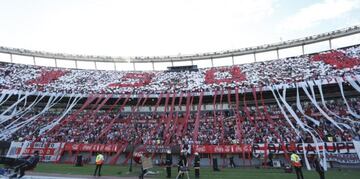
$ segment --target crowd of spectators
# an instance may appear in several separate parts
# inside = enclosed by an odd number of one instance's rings
[[[30,123],[17,130],[7,139],[12,141],[35,140],[54,142],[90,143],[132,143],[148,145],[205,144],[217,145],[222,144],[236,144],[298,142],[312,142],[317,139],[331,142],[350,141],[354,139],[360,140],[360,125],[359,120],[350,115],[342,99],[332,99],[326,101],[326,107],[337,115],[332,116],[336,122],[342,122],[343,131],[339,130],[334,124],[325,119],[309,101],[301,103],[306,114],[319,122],[319,126],[305,118],[297,108],[295,104],[290,104],[301,120],[315,135],[315,139],[308,133],[304,131],[290,115],[290,121],[296,130],[285,119],[278,105],[270,104],[263,106],[250,106],[243,110],[226,109],[213,111],[177,111],[173,113],[136,111],[118,114],[111,112],[92,110],[81,111],[74,117],[74,111],[68,113],[58,125],[44,134],[40,134],[39,130],[58,118],[62,114],[50,111],[43,114]],[[167,72],[128,72],[53,68],[7,63],[0,63],[0,89],[50,92],[76,94],[121,94],[125,93],[148,94],[170,92],[189,92],[210,91],[227,88],[263,86],[277,84],[285,84],[308,80],[327,79],[360,73],[360,45],[344,49],[308,56],[304,56],[224,67],[201,69],[197,71]],[[37,111],[32,111],[21,117],[15,116],[10,119],[0,123],[0,131],[4,131],[10,127],[25,121],[35,115]],[[360,114],[360,98],[348,98],[349,106],[356,114]]]
[[[360,74],[360,46],[349,47],[349,48],[326,52],[321,54],[310,55],[267,61],[236,65],[229,67],[221,67],[200,69],[196,71],[168,72],[170,71],[136,72],[69,69],[57,68],[5,63],[0,63],[0,89],[14,89],[28,91],[33,91],[35,90],[47,92],[87,94],[91,93],[104,94],[143,93],[152,94],[157,93],[172,92],[176,93],[184,91],[188,92],[211,91],[220,88],[247,88],[277,84],[289,84],[301,81],[333,78],[346,75]]]
[[[36,140],[50,142],[93,143],[130,143],[150,145],[158,145],[197,144],[205,145],[232,144],[272,143],[311,142],[315,141],[310,134],[301,129],[294,119],[288,114],[291,122],[299,132],[299,136],[285,119],[278,106],[274,104],[270,104],[266,106],[266,113],[263,106],[256,107],[252,105],[248,107],[248,115],[240,111],[236,114],[234,110],[205,111],[200,112],[198,137],[194,141],[194,134],[197,111],[192,111],[187,119],[185,113],[179,113],[175,116],[164,115],[164,113],[151,113],[147,112],[125,113],[121,115],[117,115],[111,112],[107,113],[100,111],[96,114],[91,111],[84,111],[75,117],[69,117],[72,113],[67,117],[57,126],[52,130],[43,135],[39,135],[39,130],[48,123],[56,119],[59,114],[49,112],[44,114],[33,123],[20,129],[9,138],[10,141]],[[360,139],[360,122],[349,114],[346,107],[341,99],[332,99],[326,101],[326,107],[341,118],[333,116],[334,120],[346,124],[349,128],[343,127],[343,132],[337,128],[317,111],[310,102],[304,102],[301,104],[306,114],[319,121],[319,126],[304,118],[293,103],[292,107],[300,117],[302,122],[313,129],[312,132],[318,141],[335,142],[358,140]],[[360,113],[360,108],[359,97],[355,98],[349,98],[348,102],[351,107],[356,113]],[[0,126],[0,131],[4,128],[13,121],[10,121]],[[31,116],[25,116],[23,120]],[[241,120],[236,120],[240,116]],[[352,120],[342,120],[348,118]],[[268,113],[268,117],[264,116]],[[240,126],[239,130],[236,126]]]

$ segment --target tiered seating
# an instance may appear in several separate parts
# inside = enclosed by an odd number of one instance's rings
[[[213,112],[207,111],[203,111],[200,118],[199,135],[197,141],[193,141],[194,126],[196,115],[195,113],[191,115],[188,121],[184,121],[184,113],[180,114],[169,127],[168,133],[165,133],[166,125],[169,116],[156,115],[154,116],[150,113],[141,113],[122,115],[115,118],[116,114],[99,112],[95,114],[91,111],[84,112],[72,120],[66,120],[44,136],[39,136],[38,132],[40,128],[56,118],[59,114],[47,113],[30,125],[23,128],[14,134],[9,140],[27,140],[36,139],[42,141],[54,142],[89,143],[132,143],[136,141],[140,144],[152,145],[175,144],[242,144],[262,143],[301,142],[301,139],[308,143],[314,141],[308,133],[302,132],[301,137],[297,136],[295,132],[286,121],[277,105],[268,105],[266,108],[270,118],[260,117],[259,112],[264,113],[263,106],[259,106],[259,111],[254,107],[249,107],[249,116],[240,111],[241,119],[240,137],[236,137],[236,120],[237,116],[231,111],[218,111],[214,116]],[[314,109],[310,103],[307,102],[302,105],[307,114],[320,122],[319,126],[303,118],[301,120],[314,129],[324,141],[352,141],[352,139],[360,139],[360,127],[359,123],[346,122],[352,128],[346,129],[342,132],[330,123],[317,112]],[[325,102],[329,110],[344,118],[347,117],[355,121],[347,112],[342,100],[329,100]],[[359,98],[351,98],[351,107],[359,112],[360,107]],[[291,122],[301,131],[295,120],[291,117]],[[1,128],[6,127],[11,121],[3,124]],[[29,118],[31,114],[23,119]],[[185,127],[181,125],[188,125]],[[111,122],[115,119],[114,123]]]
[[[193,103],[193,94],[183,92],[201,92],[198,101],[203,97],[203,91],[215,92],[221,90],[257,87],[266,85],[285,84],[307,80],[324,79],[354,75],[360,73],[359,61],[360,47],[352,47],[344,50],[326,53],[313,56],[306,56],[226,67],[202,69],[197,72],[168,72],[134,73],[110,71],[82,70],[70,70],[14,64],[2,64],[0,70],[0,87],[4,89],[29,91],[33,92],[37,90],[61,93],[80,93],[92,99],[85,102],[81,108],[76,111],[66,112],[64,117],[59,124],[41,136],[39,130],[62,115],[54,111],[48,111],[13,133],[9,140],[34,140],[58,142],[95,143],[133,143],[149,145],[196,144],[245,144],[270,142],[297,142],[301,141],[312,142],[313,138],[303,131],[291,116],[289,122],[284,117],[279,105],[254,104],[246,106],[245,99],[242,108],[231,107],[215,111],[200,111],[201,102]],[[305,119],[294,103],[290,105],[303,123],[312,128],[318,135],[317,137],[327,141],[349,141],[353,139],[360,139],[360,132],[359,119],[350,114],[343,100],[326,100],[328,109],[337,115],[332,116],[336,122],[342,122],[345,127],[341,131],[326,119],[308,102],[301,103],[306,114],[321,124],[316,126],[313,121]],[[104,111],[102,107],[113,94],[123,94],[121,98],[130,97],[130,93],[138,93],[145,101],[131,106],[131,112],[126,114],[121,111],[120,104],[108,111]],[[32,108],[27,112],[12,116],[8,114],[15,113],[27,106],[23,103],[2,116],[0,127],[0,131],[4,131],[38,114],[38,108]],[[156,108],[160,105],[166,106],[170,110],[146,112],[138,110],[138,106],[144,106],[147,94],[160,93]],[[186,104],[186,111],[174,111],[178,102],[171,102],[172,94],[182,94],[184,99],[182,105]],[[348,99],[350,108],[356,113],[360,114],[359,96]],[[290,123],[297,129],[302,132],[297,136]],[[9,120],[2,122],[5,115],[11,116]],[[198,110],[192,109],[192,105],[199,105]],[[91,102],[92,108],[87,107]]]

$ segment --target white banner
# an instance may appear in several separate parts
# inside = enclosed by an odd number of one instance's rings
[[[12,142],[7,154],[7,157],[16,158],[30,156],[32,156],[35,151],[39,151],[40,156],[40,160],[46,162],[52,162],[57,161],[61,158],[61,153],[65,145],[65,143],[50,143],[37,142],[33,143],[29,142]]]
[[[326,156],[328,161],[332,161],[344,164],[359,164],[360,162],[360,161],[357,154],[327,154]]]
[[[284,144],[284,145],[277,143],[269,143],[266,147],[265,144],[253,144],[253,153],[258,154],[263,154],[266,149],[268,153],[277,154],[282,154],[285,152],[283,151],[290,152],[295,152],[299,154],[316,154],[316,144],[314,143],[304,143]],[[356,145],[360,143],[352,142],[326,142],[324,143],[320,143],[318,144],[319,150],[324,150],[326,153],[331,154],[357,154],[357,147]]]
[[[360,159],[360,141],[357,141],[353,140],[353,142],[356,153],[357,154],[359,159]]]

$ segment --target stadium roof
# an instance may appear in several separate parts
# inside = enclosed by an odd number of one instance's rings
[[[138,62],[142,63],[147,62],[164,62],[183,61],[196,60],[209,59],[229,57],[264,52],[278,50],[283,49],[315,43],[323,41],[327,41],[338,38],[351,35],[360,33],[360,25],[356,25],[358,26],[354,26],[342,29],[324,33],[296,39],[286,41],[263,45],[232,50],[221,51],[205,53],[188,55],[169,56],[165,56],[139,57],[141,56],[133,57],[125,57],[99,56],[81,55],[71,54],[55,53],[39,51],[35,51],[24,49],[5,47],[0,47],[0,53],[4,53],[11,54],[27,56],[49,58],[55,59],[74,60],[88,61],[105,62]]]

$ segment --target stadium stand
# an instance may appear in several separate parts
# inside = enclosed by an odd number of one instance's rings
[[[123,149],[129,144],[146,146],[229,145],[250,145],[260,143],[270,144],[291,143],[336,142],[349,142],[360,139],[360,108],[359,97],[356,93],[360,92],[359,82],[360,45],[316,54],[224,67],[200,69],[196,71],[175,71],[132,72],[68,69],[5,63],[0,63],[0,104],[4,104],[1,109],[0,141],[35,141],[45,143],[91,144],[122,145]],[[116,163],[116,157],[108,163]],[[117,149],[117,157],[122,151]]]

